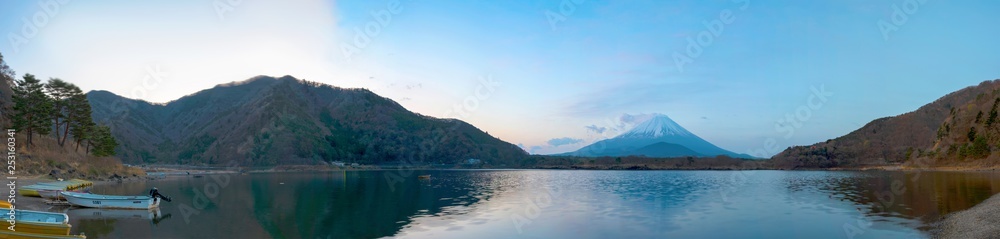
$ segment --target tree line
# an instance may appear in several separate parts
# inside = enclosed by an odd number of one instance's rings
[[[86,96],[78,86],[57,78],[51,78],[44,83],[31,74],[25,74],[22,78],[13,80],[11,99],[13,103],[12,111],[9,115],[13,128],[26,133],[27,147],[31,147],[34,142],[34,136],[52,135],[60,146],[65,146],[71,138],[77,151],[82,149],[95,156],[113,156],[118,143],[111,134],[110,127],[94,123],[91,116],[92,109]],[[13,79],[13,72],[8,69],[3,72],[5,80]]]

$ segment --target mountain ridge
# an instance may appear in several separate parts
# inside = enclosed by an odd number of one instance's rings
[[[470,158],[477,158],[493,164],[507,164],[528,154],[511,144],[489,135],[469,124],[457,119],[439,119],[410,112],[396,102],[363,89],[346,89],[318,83],[299,80],[289,76],[279,77],[258,76],[242,81],[222,84],[161,104],[125,98],[106,91],[92,91],[87,94],[94,109],[94,119],[111,125],[113,134],[122,142],[118,154],[125,162],[138,163],[224,164],[234,160],[241,165],[255,165],[312,164],[337,161],[375,164],[396,162],[419,163],[454,163]]]
[[[870,166],[899,165],[926,167],[987,162],[974,162],[983,157],[1000,158],[1000,155],[991,153],[978,158],[968,158],[959,154],[965,151],[971,151],[976,137],[968,137],[970,130],[989,137],[988,141],[978,145],[978,152],[982,153],[984,146],[987,153],[1000,144],[1000,132],[997,125],[986,126],[986,118],[982,118],[984,112],[989,112],[1000,99],[1000,79],[986,81],[947,94],[913,111],[894,116],[875,119],[862,127],[843,136],[810,145],[790,147],[771,158],[780,167],[795,168],[865,167]],[[961,155],[961,163],[954,160]]]

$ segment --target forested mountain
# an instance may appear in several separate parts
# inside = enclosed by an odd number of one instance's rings
[[[111,125],[112,131],[120,143],[118,154],[125,162],[138,163],[194,164],[223,165],[233,163],[250,166],[290,164],[312,164],[337,161],[373,164],[390,163],[457,163],[473,157],[494,165],[504,165],[527,156],[526,152],[516,146],[489,135],[471,125],[459,120],[434,118],[410,112],[395,102],[364,89],[346,89],[296,79],[290,76],[278,78],[260,76],[245,81],[219,85],[162,105],[124,98],[106,91],[90,91],[87,96],[93,107],[93,117],[95,121]]]
[[[856,167],[885,165],[905,165],[917,167],[929,167],[953,165],[983,166],[997,164],[1000,153],[993,153],[1000,148],[1000,123],[997,118],[997,105],[1000,101],[1000,79],[985,82],[949,94],[914,111],[897,116],[877,119],[859,129],[844,136],[809,146],[799,146],[790,148],[772,158],[777,166],[793,168]]]

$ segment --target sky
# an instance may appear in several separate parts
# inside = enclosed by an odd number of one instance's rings
[[[806,145],[842,136],[877,118],[907,113],[952,91],[1000,77],[1000,31],[995,17],[1000,1],[877,0],[797,1],[734,0],[730,1],[603,1],[593,0],[503,1],[364,0],[350,1],[264,1],[260,0],[92,1],[39,0],[0,2],[0,53],[17,74],[31,73],[44,79],[61,78],[88,90],[107,90],[126,97],[162,103],[224,83],[243,80],[259,75],[290,76],[342,87],[365,88],[396,101],[411,111],[431,116],[462,119],[499,138],[539,155],[572,151],[602,139],[616,136],[651,114],[666,114],[690,131],[725,149],[768,157],[791,145]]]

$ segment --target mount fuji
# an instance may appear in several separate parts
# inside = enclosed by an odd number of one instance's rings
[[[682,157],[686,156],[701,157],[711,157],[722,155],[738,158],[754,158],[745,154],[738,154],[718,147],[708,142],[687,130],[665,115],[657,114],[650,119],[643,122],[627,132],[613,138],[599,141],[574,152],[567,153],[562,155],[591,157],[604,156],[627,156],[666,157]]]

